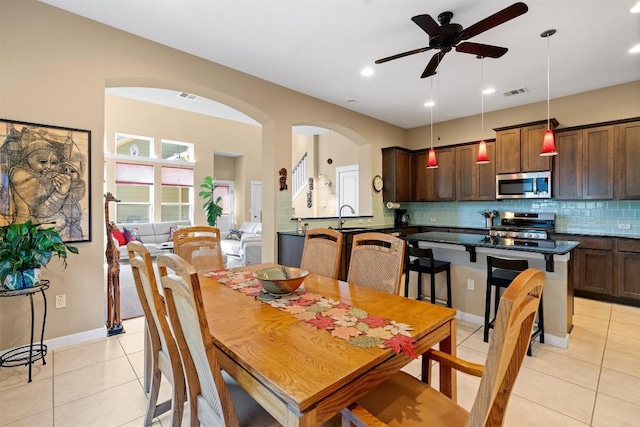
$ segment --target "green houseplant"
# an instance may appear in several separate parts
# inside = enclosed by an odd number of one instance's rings
[[[41,267],[46,267],[54,255],[63,261],[64,268],[68,265],[66,260],[68,252],[78,254],[78,248],[66,245],[57,230],[53,228],[43,228],[29,220],[24,223],[12,224],[0,227],[0,286],[12,290],[21,289],[34,286],[39,280],[39,272]]]
[[[203,207],[206,213],[208,225],[215,227],[218,219],[222,214],[222,208],[219,204],[223,197],[215,197],[214,192],[218,186],[215,182],[215,179],[209,176],[205,176],[203,183],[199,186],[201,190],[199,196],[203,198],[205,202],[204,201]]]

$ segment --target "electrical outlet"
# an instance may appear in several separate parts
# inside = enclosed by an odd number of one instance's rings
[[[55,308],[57,309],[66,307],[66,294],[62,294],[60,295],[56,295],[55,300]]]
[[[473,291],[475,287],[475,283],[474,279],[468,279],[467,282],[467,289]]]
[[[362,224],[363,223],[363,219],[358,219],[358,223]]]
[[[631,224],[629,223],[620,223],[619,225],[618,223],[618,228],[621,229],[629,229],[631,228]]]
[[[367,223],[371,223],[371,219],[369,217],[367,220]]]
[[[431,218],[430,219],[431,222],[436,222],[437,220],[437,219],[433,217]]]

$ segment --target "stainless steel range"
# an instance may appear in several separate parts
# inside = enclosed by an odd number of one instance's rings
[[[503,237],[515,239],[525,239],[544,240],[548,239],[548,233],[554,231],[555,227],[555,213],[508,212],[502,212],[500,215],[500,225],[490,228],[489,236]]]

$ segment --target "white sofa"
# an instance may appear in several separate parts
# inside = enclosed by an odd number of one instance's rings
[[[238,230],[242,232],[240,240],[232,239],[229,238],[229,232],[222,232],[221,247],[223,255],[236,257],[240,259],[244,265],[258,264],[261,263],[261,256],[262,230],[261,223],[255,222],[245,222]]]
[[[191,225],[190,221],[168,221],[170,222],[146,223],[120,223],[116,224],[120,231],[124,232],[124,228],[137,229],[141,241],[153,257],[165,251],[160,245],[164,243],[170,242],[170,227],[177,228]],[[114,238],[120,252],[120,258],[128,259],[128,254],[126,245],[120,245]]]

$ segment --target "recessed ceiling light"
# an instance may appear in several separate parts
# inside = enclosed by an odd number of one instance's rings
[[[435,102],[433,101],[428,101],[424,103],[424,106],[427,107],[431,107],[435,106]]]
[[[482,93],[486,95],[491,94],[492,94],[496,91],[495,90],[494,88],[487,88],[482,91]]]
[[[640,44],[637,45],[633,47],[629,50],[629,53],[636,53],[640,52]]]
[[[638,3],[630,9],[630,12],[633,13],[640,13],[640,3]]]
[[[366,68],[365,68],[361,71],[361,75],[366,77],[371,76],[374,74],[374,70],[372,68],[368,67]]]

